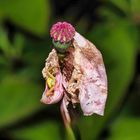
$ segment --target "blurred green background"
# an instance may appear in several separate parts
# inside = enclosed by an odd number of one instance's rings
[[[140,56],[140,0],[56,0],[0,0],[0,140],[73,140],[67,136],[59,110],[59,104],[48,106],[40,104],[40,99],[44,89],[44,80],[41,73],[46,58],[51,49],[52,44],[49,34],[49,30],[52,24],[58,21],[67,21],[73,24],[78,32],[79,32],[95,44],[102,53],[107,71],[109,88],[107,104],[104,117],[94,115],[90,117],[85,117],[81,114],[77,119],[77,122],[74,131],[76,140],[140,140]]]

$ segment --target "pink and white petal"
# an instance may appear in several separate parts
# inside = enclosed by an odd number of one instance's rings
[[[53,91],[51,92],[53,92],[50,96],[46,96],[47,91],[48,93],[48,87],[46,83],[46,87],[44,92],[42,96],[41,102],[45,103],[46,104],[53,104],[58,102],[62,99],[63,95],[63,90],[64,92],[62,84],[62,76],[60,72],[57,74],[56,75],[56,83]]]
[[[66,95],[65,95],[62,101],[60,108],[63,119],[65,125],[67,125],[71,123],[71,119],[69,114],[68,107],[69,102],[66,97]]]
[[[107,97],[107,78],[105,69],[101,53],[99,51],[94,45],[78,33],[75,34],[75,35],[73,44],[75,48],[75,52],[74,61],[75,65],[79,67],[81,70],[83,74],[81,79],[80,80],[81,82],[79,88],[80,92],[79,93],[79,98],[81,107],[83,111],[84,115],[91,115],[94,113],[101,115],[105,114],[104,113],[104,110]]]

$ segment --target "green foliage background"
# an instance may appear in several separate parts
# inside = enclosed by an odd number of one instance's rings
[[[45,0],[1,0],[0,3],[0,139],[5,140],[72,140],[72,138],[66,134],[59,110],[59,104],[50,106],[42,105],[39,100],[40,100],[44,87],[44,81],[41,73],[46,58],[51,49],[52,44],[49,34],[49,30],[52,24],[58,21],[66,21],[70,22],[75,26],[76,30],[82,34],[96,45],[103,55],[108,77],[109,94],[104,117],[94,115],[90,117],[85,117],[81,115],[77,119],[74,130],[75,138],[77,140],[136,140],[140,139],[140,112],[139,110],[140,104],[139,100],[140,96],[140,68],[139,64],[140,58],[140,47],[139,43],[140,33],[140,0],[80,0],[51,0],[53,1]]]

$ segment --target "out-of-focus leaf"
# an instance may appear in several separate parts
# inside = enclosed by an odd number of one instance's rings
[[[77,22],[76,27],[75,27],[78,32],[82,34],[85,34],[88,26],[88,23],[84,17],[82,18]]]
[[[30,115],[39,109],[41,106],[40,102],[39,102],[41,90],[39,86],[37,84],[33,84],[28,78],[15,75],[17,76],[6,76],[0,83],[0,127],[10,125],[8,124],[12,124],[20,119],[21,119],[29,115]]]
[[[106,20],[107,22],[107,20],[112,21],[117,20],[122,18],[122,15],[118,14],[117,14],[110,8],[103,6],[99,8],[98,11],[99,14],[101,18]],[[123,18],[124,18],[124,17],[123,16]]]
[[[5,65],[7,63],[5,57],[1,55],[0,58],[0,65]]]
[[[15,38],[14,39],[14,43],[15,55],[18,57],[20,57],[22,53],[24,47],[24,43],[25,39],[21,34],[16,34]]]
[[[49,4],[48,0],[3,0],[5,1],[0,1],[0,11],[5,14],[4,15],[5,19],[9,19],[14,23],[24,28],[25,29],[30,31],[38,35],[42,35],[42,34],[46,33],[47,28],[46,28],[48,24],[49,12],[50,12],[49,8]]]
[[[33,140],[62,140],[61,137],[60,133],[59,132],[59,124],[53,121],[54,122],[49,121],[51,122],[47,121],[49,122],[39,123],[41,124],[36,124],[27,128],[23,128],[19,130],[14,130],[16,131],[11,132],[12,137],[16,138],[17,139]]]
[[[7,55],[9,54],[9,49],[11,45],[9,42],[7,33],[6,32],[4,29],[0,28],[0,50],[2,50],[6,56]]]
[[[30,41],[27,41],[24,48],[24,53],[22,53],[22,60],[27,63],[28,68],[26,68],[26,69],[22,71],[25,75],[28,75],[32,77],[32,78],[40,81],[40,79],[43,79],[44,80],[42,76],[42,73],[41,72],[45,64],[45,59],[46,59],[48,55],[51,50],[51,47],[47,44],[51,44],[49,40],[47,40],[45,41],[40,43],[36,42],[34,43]]]
[[[6,58],[11,59],[12,57],[16,57],[17,58],[21,56],[23,50],[24,44],[24,37],[22,35],[18,34],[16,34],[14,38],[13,45],[9,40],[8,35],[6,31],[5,30],[1,28],[0,31],[0,49],[3,53]]]
[[[132,12],[137,13],[135,14],[140,14],[140,1],[138,0],[131,0],[131,4]]]
[[[130,12],[130,2],[127,0],[108,0],[111,2],[119,8],[121,9],[119,10],[123,10],[121,11],[125,12],[125,14],[131,13]]]
[[[0,10],[0,24],[1,26],[1,21],[3,21],[4,17],[4,15]]]
[[[131,31],[132,30],[136,30],[134,26],[126,22],[120,21],[113,23],[102,24],[95,27],[88,36],[89,40],[90,40],[95,43],[95,44],[99,49],[103,55],[107,72],[108,78],[108,87],[109,89],[108,94],[108,98],[106,108],[105,115],[102,117],[95,115],[94,115],[90,117],[81,117],[81,118],[78,123],[79,128],[81,133],[82,140],[88,139],[89,140],[97,139],[101,131],[104,127],[106,123],[109,119],[116,111],[120,105],[123,98],[125,94],[127,88],[133,76],[134,70],[134,65],[136,49],[136,43],[134,40],[133,35]]]
[[[131,0],[131,9],[133,18],[136,23],[140,23],[140,1],[138,0]]]
[[[2,54],[0,57],[0,82],[3,78],[4,76],[5,78],[5,74],[6,76],[9,72],[7,61],[7,60]]]
[[[139,140],[140,138],[140,132],[139,134],[140,126],[140,118],[130,117],[120,117],[120,118],[116,120],[116,122],[112,125],[111,136],[107,139],[110,140]]]

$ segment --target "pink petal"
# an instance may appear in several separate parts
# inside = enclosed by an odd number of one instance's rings
[[[79,98],[81,107],[83,111],[84,115],[91,115],[94,113],[101,115],[105,114],[104,113],[104,110],[107,97],[107,78],[105,69],[101,53],[99,51],[94,45],[83,37],[78,33],[75,34],[75,35],[73,44],[75,48],[75,65],[81,69],[82,75],[81,79],[79,80],[81,81],[79,87]]]
[[[55,90],[51,92],[53,92],[52,95],[48,96],[46,96],[47,91],[48,93],[48,88],[47,83],[45,89],[45,90],[42,96],[41,102],[45,103],[46,104],[53,104],[58,102],[62,99],[63,95],[62,79],[62,76],[60,72],[56,75],[56,83],[54,89]]]
[[[45,89],[45,90],[42,96],[41,102],[45,103],[46,104],[53,104],[58,102],[62,99],[63,95],[62,77],[61,71],[60,70],[58,57],[56,52],[57,51],[53,49],[50,53],[47,59],[46,60],[45,67],[42,72],[44,78],[47,79],[49,77],[48,73],[48,69],[53,68],[55,69],[55,78],[56,82],[54,86],[54,88],[51,93],[51,95],[47,96],[46,93],[47,93],[49,89],[47,83]]]
[[[60,108],[61,112],[65,125],[70,124],[71,120],[68,109],[67,106],[68,108],[69,101],[68,101],[66,96],[64,96],[64,97],[61,104]]]

